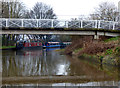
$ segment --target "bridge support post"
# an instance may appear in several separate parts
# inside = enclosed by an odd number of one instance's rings
[[[98,40],[99,39],[99,35],[94,35],[94,39]]]
[[[95,32],[94,39],[98,40],[99,38],[98,32],[96,30]]]

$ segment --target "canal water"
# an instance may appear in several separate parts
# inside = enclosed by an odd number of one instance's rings
[[[2,53],[2,69],[3,85],[25,85],[33,86],[37,85],[57,86],[118,86],[120,79],[120,68],[106,65],[102,65],[98,63],[90,62],[83,59],[85,58],[78,58],[61,54],[62,53],[58,50],[55,50],[58,48],[51,48],[53,49],[34,50],[26,50],[22,51],[18,50],[19,51],[7,50],[3,50]]]

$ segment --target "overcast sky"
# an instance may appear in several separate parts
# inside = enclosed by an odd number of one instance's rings
[[[68,19],[72,17],[75,18],[73,17],[78,17],[80,15],[87,15],[91,14],[94,10],[94,8],[98,6],[100,3],[105,1],[112,2],[117,6],[118,6],[118,3],[120,0],[22,0],[28,8],[32,8],[35,4],[37,2],[43,2],[51,6],[52,8],[53,6],[54,11],[58,17],[59,19],[63,19],[61,18],[66,19],[64,18]]]

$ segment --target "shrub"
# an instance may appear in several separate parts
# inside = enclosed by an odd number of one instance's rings
[[[114,52],[113,51],[112,49],[108,49],[107,51],[106,49],[106,55],[110,55]]]
[[[87,45],[81,52],[78,53],[81,54],[86,53],[87,54],[91,54],[89,55],[94,54],[101,53],[107,50],[110,51],[108,49],[114,48],[114,44],[106,44],[99,42],[98,43],[94,42],[89,44],[88,43],[88,47]]]

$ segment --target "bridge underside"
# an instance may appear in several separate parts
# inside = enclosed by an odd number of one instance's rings
[[[110,30],[96,29],[87,29],[83,28],[85,29],[79,28],[2,28],[2,31],[0,31],[0,34],[43,34],[47,35],[45,34],[52,35],[91,35],[106,36],[120,36],[120,31],[118,30]]]

